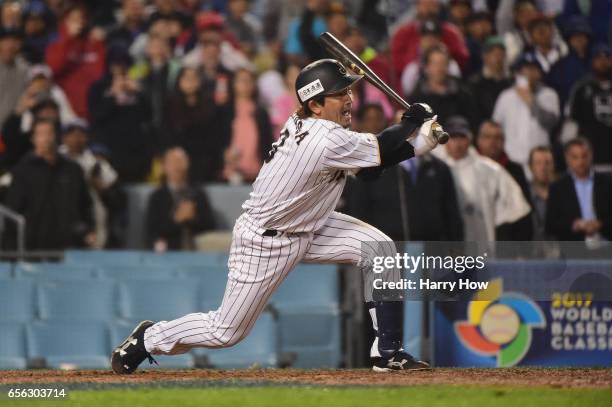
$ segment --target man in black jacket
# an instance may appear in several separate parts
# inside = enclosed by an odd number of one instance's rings
[[[591,66],[593,74],[584,78],[575,85],[569,103],[570,117],[578,123],[579,135],[588,139],[594,147],[594,163],[599,164],[612,164],[612,116],[610,105],[612,98],[612,47],[606,44],[598,44],[593,50]]]
[[[149,200],[147,218],[148,236],[148,245],[159,252],[170,250],[189,250],[194,248],[194,237],[198,234],[214,228],[214,220],[212,210],[205,194],[200,189],[189,184],[188,180],[189,166],[189,160],[185,151],[179,147],[167,149],[163,157],[164,185],[154,191]]]
[[[72,247],[92,246],[95,242],[93,227],[92,204],[83,173],[79,165],[57,154],[56,141],[57,128],[55,122],[47,119],[40,119],[33,124],[32,131],[33,152],[26,155],[12,171],[12,182],[7,197],[7,206],[26,217],[26,249],[31,250],[61,250]],[[7,244],[13,244],[14,240],[9,238]],[[9,229],[9,234],[13,231]]]
[[[419,158],[414,157],[401,163],[395,168],[389,168],[376,182],[353,181],[349,187],[347,211],[352,215],[378,228],[396,241],[416,240],[423,241],[459,241],[463,239],[463,225],[458,208],[456,194],[452,176],[447,165],[430,154]],[[364,105],[358,114],[361,121],[361,131],[377,134],[386,126],[383,110],[379,105]]]
[[[493,110],[497,99],[501,92],[512,85],[512,81],[506,68],[506,50],[502,39],[498,37],[490,37],[485,43],[482,54],[483,62],[483,66],[481,71],[473,75],[469,80],[469,85],[477,106],[478,118],[478,124],[493,116]]]
[[[419,159],[410,159],[387,171],[375,182],[366,182],[358,181],[354,183],[349,200],[349,210],[352,215],[378,228],[396,241],[414,240],[421,241],[461,241],[463,237],[463,226],[457,203],[456,194],[451,173],[446,164],[431,155],[426,155]]]
[[[593,155],[591,145],[586,139],[577,138],[568,142],[565,147],[565,157],[568,169],[568,173],[551,185],[547,206],[546,221],[546,231],[561,241],[581,241],[612,240],[612,179],[607,175],[595,172],[592,168]]]

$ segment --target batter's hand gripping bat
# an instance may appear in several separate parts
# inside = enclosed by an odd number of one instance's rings
[[[356,73],[363,76],[372,84],[392,99],[404,109],[410,108],[410,105],[377,75],[356,55],[334,36],[327,31],[320,35],[318,40],[323,47],[340,62]],[[449,140],[449,135],[445,132],[440,124],[436,122],[432,127],[433,133],[440,144],[444,144]]]

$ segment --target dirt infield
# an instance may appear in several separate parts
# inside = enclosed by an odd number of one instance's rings
[[[541,386],[559,388],[612,388],[612,369],[565,369],[531,368],[479,369],[459,369],[439,368],[434,370],[412,372],[376,373],[366,369],[347,370],[292,370],[270,369],[220,370],[142,370],[128,376],[118,376],[109,371],[63,371],[51,370],[5,371],[0,374],[0,385],[17,384],[67,383],[82,384],[153,384],[167,382],[186,382],[193,381],[204,384],[229,383],[295,384],[330,385],[393,385],[398,386],[447,384],[451,385],[514,386]]]

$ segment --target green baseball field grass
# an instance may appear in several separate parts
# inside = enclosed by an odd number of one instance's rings
[[[375,387],[369,388],[346,387],[342,388],[327,387],[275,387],[183,388],[154,388],[146,387],[130,389],[96,390],[70,391],[67,400],[50,402],[67,406],[120,406],[139,407],[162,406],[297,406],[312,407],[333,406],[396,407],[400,405],[423,406],[476,406],[487,405],[520,407],[542,406],[548,403],[557,407],[566,406],[609,406],[612,401],[612,390],[590,389],[559,389],[533,388],[529,389],[509,387],[489,388],[448,386],[417,386],[405,388],[392,387],[388,388]],[[49,405],[50,401],[19,400],[2,402],[9,406],[21,407]]]
[[[377,374],[367,370],[304,370],[254,369],[221,371],[217,370],[191,370],[183,371],[157,370],[141,371],[129,376],[118,376],[106,371],[12,371],[0,376],[0,405],[21,407],[58,405],[73,406],[127,406],[131,407],[176,406],[301,406],[325,407],[362,406],[377,407],[405,405],[416,406],[506,406],[519,407],[540,406],[553,407],[572,406],[587,407],[612,405],[612,369],[555,369],[514,368],[510,369],[436,369],[424,372]],[[44,388],[63,389],[67,397],[41,399],[27,398],[8,398],[10,389],[40,389]]]

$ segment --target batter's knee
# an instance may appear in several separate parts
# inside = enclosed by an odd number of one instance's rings
[[[242,341],[247,335],[246,331],[243,329],[229,329],[222,332],[219,332],[214,335],[219,344],[219,347],[222,348],[232,347]]]

